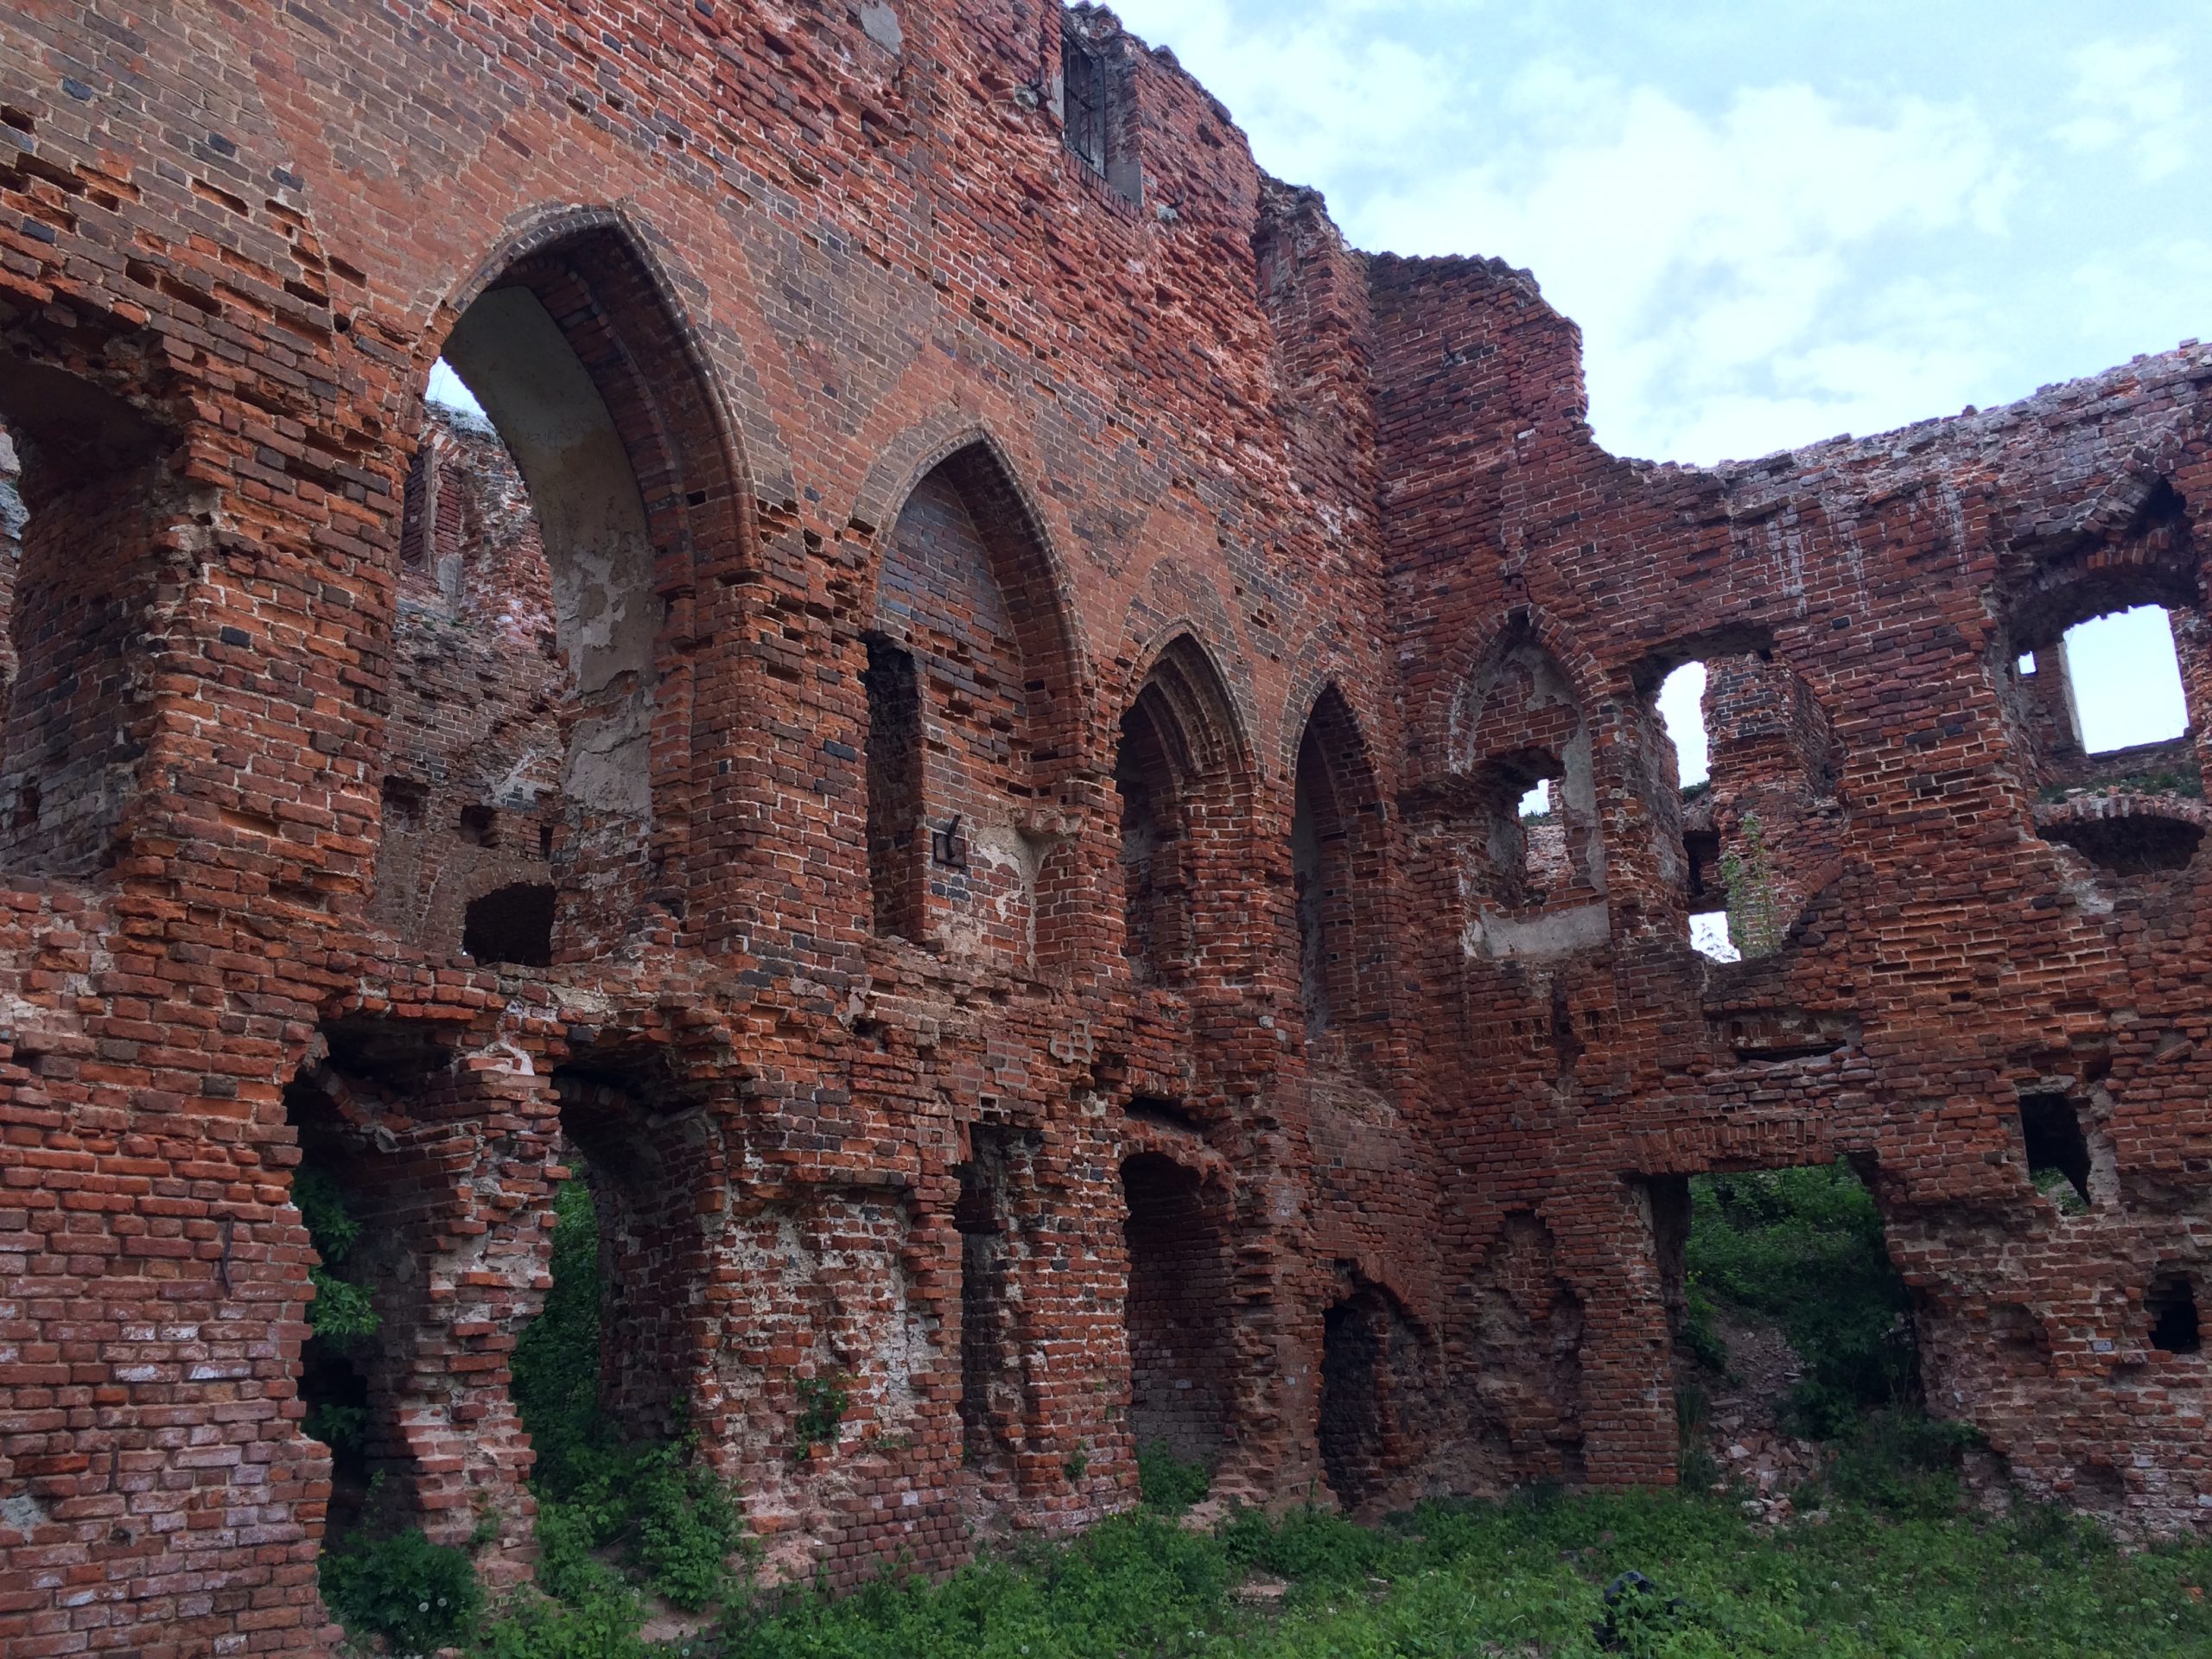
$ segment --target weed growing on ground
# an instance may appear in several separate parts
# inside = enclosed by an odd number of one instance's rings
[[[465,1551],[432,1544],[419,1529],[405,1529],[323,1556],[318,1576],[327,1605],[350,1632],[385,1637],[394,1655],[425,1654],[467,1638],[476,1626],[482,1599],[472,1562]]]
[[[635,1634],[645,1622],[648,1593],[688,1612],[706,1612],[739,1596],[743,1583],[728,1564],[750,1541],[728,1487],[699,1456],[696,1436],[682,1431],[665,1442],[627,1443],[602,1414],[599,1402],[601,1290],[597,1214],[587,1180],[579,1177],[556,1194],[551,1287],[544,1310],[518,1342],[512,1370],[516,1404],[538,1454],[531,1485],[539,1504],[536,1591],[504,1611],[482,1641],[493,1659],[621,1659],[647,1651]]]
[[[1141,1497],[1145,1507],[1178,1516],[1205,1498],[1211,1478],[1204,1463],[1182,1460],[1164,1443],[1148,1442],[1138,1446],[1137,1455]]]
[[[1669,1659],[1769,1655],[1825,1659],[2049,1655],[2181,1656],[2212,1651],[2212,1613],[2196,1594],[2212,1579],[2212,1548],[2120,1553],[2094,1530],[2031,1510],[2007,1524],[1959,1514],[1899,1520],[1837,1497],[1828,1522],[1769,1531],[1749,1522],[1726,1500],[1655,1492],[1429,1505],[1375,1529],[1309,1510],[1275,1521],[1243,1510],[1206,1535],[1150,1510],[1107,1522],[1072,1542],[967,1568],[940,1586],[889,1579],[839,1603],[809,1595],[734,1618],[701,1653],[734,1659],[1107,1659],[1124,1655],[1234,1659],[1454,1659],[1465,1654],[1593,1656],[1609,1651]],[[1237,1583],[1261,1573],[1289,1582],[1279,1605],[1249,1606],[1233,1594]],[[1631,1572],[1649,1581],[1605,1602],[1605,1590]]]
[[[556,1196],[552,1285],[544,1311],[519,1339],[512,1366],[514,1399],[538,1455],[531,1484],[538,1503],[536,1582],[486,1623],[469,1552],[432,1545],[419,1529],[403,1529],[325,1557],[321,1579],[327,1605],[353,1634],[383,1636],[397,1654],[473,1642],[485,1659],[642,1659],[653,1650],[640,1637],[651,1595],[687,1612],[708,1613],[739,1598],[744,1580],[728,1566],[750,1547],[731,1491],[697,1454],[695,1437],[681,1432],[664,1443],[627,1443],[603,1417],[598,1401],[601,1335],[598,1220],[588,1185],[580,1179],[568,1183]],[[496,1517],[481,1517],[475,1537],[480,1548],[498,1537]]]
[[[1686,1258],[1693,1294],[1751,1310],[1779,1322],[1806,1370],[1787,1404],[1799,1430],[1823,1440],[1852,1433],[1866,1411],[1904,1408],[1918,1399],[1919,1383],[1909,1293],[1887,1255],[1879,1211],[1848,1166],[1841,1164],[1693,1179],[1693,1221]]]

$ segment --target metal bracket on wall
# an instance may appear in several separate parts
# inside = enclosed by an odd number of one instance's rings
[[[968,863],[967,842],[960,835],[962,815],[956,815],[944,829],[931,830],[931,861],[939,866],[955,868],[965,868]]]

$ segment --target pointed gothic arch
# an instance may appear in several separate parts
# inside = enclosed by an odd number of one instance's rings
[[[1605,850],[1599,826],[1587,680],[1572,671],[1549,639],[1541,619],[1525,612],[1509,618],[1463,685],[1450,721],[1452,771],[1468,780],[1478,818],[1475,849],[1481,886],[1492,903],[1511,909],[1554,902],[1564,896],[1591,897],[1605,892]],[[1546,790],[1546,810],[1530,819],[1522,817],[1522,802],[1540,785]]]
[[[1300,998],[1309,1041],[1337,1039],[1370,1023],[1380,1010],[1381,988],[1370,982],[1381,963],[1384,942],[1380,914],[1386,874],[1382,803],[1372,761],[1356,716],[1337,684],[1331,681],[1317,695],[1301,733],[1295,763],[1291,839]]]
[[[1178,629],[1158,652],[1123,716],[1115,779],[1121,802],[1121,858],[1124,890],[1124,953],[1134,979],[1174,988],[1192,982],[1202,950],[1215,934],[1202,923],[1232,883],[1206,881],[1206,870],[1217,866],[1225,878],[1233,865],[1240,810],[1249,806],[1249,755],[1225,680],[1194,634]]]
[[[589,209],[556,212],[518,230],[442,310],[435,333],[443,356],[481,404],[525,482],[543,548],[566,693],[558,713],[558,832],[546,834],[547,874],[559,897],[548,954],[558,963],[601,957],[643,928],[683,916],[691,827],[703,817],[692,759],[698,675],[720,591],[702,573],[745,556],[750,522],[735,438],[709,368],[645,238],[618,213]]]
[[[957,954],[988,954],[1029,963],[1057,954],[1051,893],[1073,874],[1073,849],[1056,822],[1062,788],[1080,763],[1081,663],[1061,574],[1033,504],[989,435],[969,429],[949,448],[926,452],[880,544],[867,649],[868,871],[876,931]]]

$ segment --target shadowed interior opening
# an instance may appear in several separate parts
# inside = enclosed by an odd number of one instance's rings
[[[1126,1315],[1131,1366],[1130,1425],[1138,1446],[1165,1446],[1180,1460],[1215,1466],[1228,1434],[1232,1357],[1229,1312],[1231,1302],[1230,1268],[1218,1198],[1205,1190],[1197,1173],[1158,1154],[1132,1156],[1122,1166],[1128,1270]]]
[[[2147,1302],[2152,1318],[2151,1344],[2156,1349],[2176,1355],[2196,1355],[2202,1350],[2198,1306],[2193,1281],[2185,1274],[2175,1273],[2163,1275],[2153,1283]]]
[[[514,883],[496,889],[468,903],[466,912],[461,948],[480,963],[537,968],[551,966],[556,899],[555,888],[545,883]]]

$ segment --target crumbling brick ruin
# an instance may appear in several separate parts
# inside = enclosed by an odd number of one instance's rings
[[[1070,1529],[1132,1503],[1139,1435],[1211,1463],[1216,1494],[1381,1509],[1425,1493],[1672,1481],[1671,1341],[1689,1174],[1850,1159],[1870,1181],[1913,1295],[1932,1408],[1976,1425],[2020,1486],[2158,1533],[2212,1520],[2200,1306],[2212,1257],[2212,867],[2200,859],[2212,690],[2202,563],[2212,500],[2212,351],[2193,345],[2000,409],[1712,470],[1617,460],[1592,440],[1573,327],[1501,264],[1356,253],[1310,194],[1263,176],[1222,106],[1103,11],[1046,0],[524,0],[127,5],[84,0],[0,10],[0,382],[10,676],[0,770],[0,1643],[10,1655],[318,1651],[317,1548],[350,1488],[302,1424],[309,1243],[291,1194],[308,1169],[348,1187],[383,1334],[346,1376],[384,1501],[449,1541],[493,1518],[492,1580],[527,1571],[530,1455],[505,1368],[547,1284],[550,1198],[580,1155],[609,1216],[608,1404],[644,1431],[689,1415],[781,1566],[849,1584],[893,1558],[947,1566],[995,1529]],[[2085,753],[2065,685],[2068,626],[2143,602],[2172,619],[2191,728],[2152,754]],[[1688,942],[1756,818],[1774,950],[1722,965]],[[1654,693],[1687,661],[1707,662],[1714,785],[1686,803]],[[478,394],[498,435],[424,406],[441,355]],[[829,1444],[798,1446],[804,1382],[848,1394]],[[1543,780],[1556,816],[1524,829],[1515,804]]]

